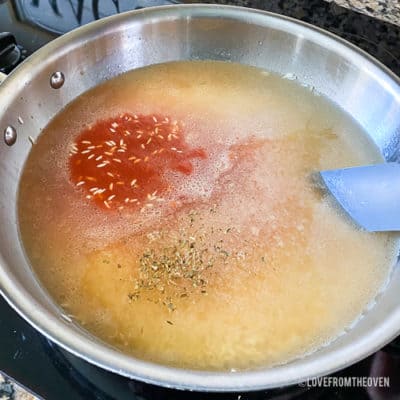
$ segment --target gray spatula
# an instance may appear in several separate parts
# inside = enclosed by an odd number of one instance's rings
[[[324,184],[341,206],[357,224],[368,231],[400,231],[400,164],[396,163],[386,163],[375,165],[333,170],[321,171],[320,175]]]

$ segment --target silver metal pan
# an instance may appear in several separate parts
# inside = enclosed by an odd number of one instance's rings
[[[396,268],[388,286],[375,305],[357,325],[328,346],[302,358],[278,367],[241,372],[203,372],[172,368],[142,361],[121,353],[102,342],[63,315],[63,311],[52,300],[37,280],[24,254],[19,235],[16,207],[18,185],[23,165],[31,148],[28,136],[37,137],[49,121],[68,103],[82,93],[105,80],[129,70],[151,64],[176,60],[224,60],[256,66],[283,74],[293,74],[300,83],[310,85],[348,112],[367,132],[380,149],[386,160],[397,161],[400,153],[400,80],[379,63],[357,48],[321,30],[294,20],[264,12],[233,7],[202,5],[183,5],[148,9],[122,14],[89,24],[57,39],[39,50],[6,78],[0,87],[0,132],[6,131],[9,144],[13,141],[14,129],[17,136],[15,144],[9,146],[0,140],[0,282],[1,292],[14,309],[42,333],[77,356],[119,374],[170,387],[212,391],[252,390],[291,384],[343,368],[365,357],[384,345],[400,333],[400,304],[398,295],[400,286],[400,269]],[[63,72],[65,83],[58,90],[50,86],[51,77],[56,72]]]

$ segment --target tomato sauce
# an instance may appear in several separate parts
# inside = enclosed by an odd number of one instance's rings
[[[110,210],[117,209],[122,210],[125,206],[141,207],[145,204],[151,204],[163,201],[162,195],[173,190],[172,183],[165,178],[166,171],[174,171],[184,175],[189,175],[193,173],[193,159],[206,159],[207,155],[203,148],[191,148],[185,140],[182,124],[166,116],[158,115],[141,115],[121,114],[116,118],[100,121],[81,132],[72,146],[70,152],[69,166],[71,182],[84,193],[87,199],[94,202],[99,207]]]

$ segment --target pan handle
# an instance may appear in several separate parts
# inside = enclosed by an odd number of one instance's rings
[[[0,73],[8,73],[20,63],[24,57],[22,53],[23,53],[21,46],[18,46],[15,37],[11,33],[7,32],[0,32]],[[0,83],[4,78],[5,77],[0,77]]]

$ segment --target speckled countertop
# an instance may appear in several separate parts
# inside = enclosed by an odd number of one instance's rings
[[[37,396],[34,396],[29,393],[23,388],[0,374],[0,400],[38,400]]]
[[[400,0],[327,0],[326,1],[331,2],[333,1],[339,5],[374,17],[395,24],[400,25]],[[0,400],[33,400],[37,399],[7,377],[5,377],[0,374]],[[219,0],[218,3],[223,3],[257,7],[261,4],[258,0],[238,0],[234,1],[230,0]],[[294,7],[296,4],[296,0],[290,0],[289,3],[293,3]],[[210,3],[213,1],[206,1]]]
[[[339,5],[358,11],[389,22],[396,24],[400,24],[400,0],[326,0],[329,1],[334,1]]]

